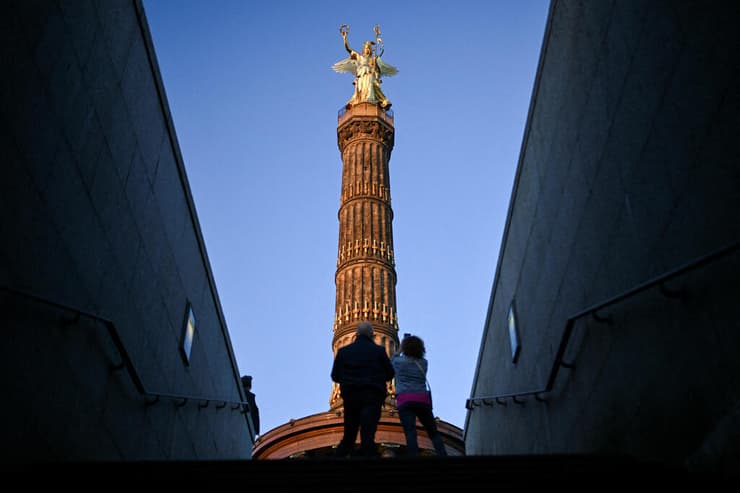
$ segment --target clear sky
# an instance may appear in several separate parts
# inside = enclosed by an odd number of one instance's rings
[[[416,333],[425,341],[436,416],[462,428],[465,421],[465,402],[470,393],[549,6],[548,0],[414,1],[226,1],[143,0],[146,13],[204,239],[240,372],[253,375],[263,433],[290,420],[329,410],[332,340],[342,161],[337,146],[337,111],[352,95],[352,75],[335,73],[330,65],[346,57],[338,27],[348,23],[350,47],[361,49],[362,41],[374,39],[373,27],[379,23],[385,45],[384,60],[399,69],[399,75],[383,79],[383,87],[395,114],[395,145],[390,161],[399,333]]]

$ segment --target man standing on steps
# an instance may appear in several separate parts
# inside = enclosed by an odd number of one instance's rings
[[[395,373],[385,349],[373,341],[374,328],[369,321],[363,321],[358,324],[355,341],[338,349],[331,372],[331,379],[339,385],[344,407],[344,430],[343,437],[336,450],[337,457],[346,457],[353,450],[358,431],[360,432],[361,454],[365,457],[379,457],[375,441],[375,434],[380,420],[383,403],[387,394],[386,382],[391,381]]]

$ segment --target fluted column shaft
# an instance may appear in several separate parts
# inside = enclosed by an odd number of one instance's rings
[[[358,323],[368,319],[374,326],[375,342],[384,346],[389,354],[395,352],[398,342],[398,324],[396,308],[396,278],[392,228],[393,212],[391,206],[389,163],[394,141],[393,119],[374,104],[367,103],[353,106],[340,116],[337,131],[339,148],[343,163],[340,207],[338,212],[339,232],[337,267],[335,276],[336,294],[332,347],[334,355],[339,348],[353,341]],[[338,389],[334,384],[330,401],[331,408],[341,407]]]

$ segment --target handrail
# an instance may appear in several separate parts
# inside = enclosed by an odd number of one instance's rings
[[[657,285],[660,285],[661,292],[668,297],[683,297],[683,291],[671,291],[664,287],[663,283],[688,271],[718,259],[740,248],[740,241],[700,257],[679,267],[637,285],[617,295],[582,310],[566,319],[565,326],[552,365],[546,384],[540,389],[525,391],[505,393],[488,396],[478,396],[467,399],[465,405],[466,409],[471,410],[480,405],[492,405],[496,403],[506,406],[506,399],[511,398],[514,403],[519,404],[523,403],[518,397],[530,396],[534,395],[536,400],[541,402],[545,400],[539,395],[551,392],[561,367],[574,368],[573,363],[566,363],[563,358],[573,331],[575,321],[591,314],[598,322],[611,323],[611,318],[599,316],[598,311]]]
[[[347,105],[345,105],[340,108],[339,109],[337,113],[338,118],[339,118],[345,114],[347,110]],[[392,109],[383,109],[381,108],[385,113],[388,116],[392,119],[394,119],[394,113]]]
[[[65,325],[76,322],[82,316],[102,323],[106,328],[123,362],[113,366],[112,369],[121,369],[125,367],[138,393],[149,399],[145,399],[146,405],[156,404],[162,398],[182,401],[175,404],[179,407],[183,406],[189,401],[197,401],[200,408],[208,407],[212,402],[216,404],[216,409],[221,409],[229,405],[232,410],[241,409],[240,413],[244,415],[250,432],[254,431],[247,417],[249,409],[249,403],[245,401],[238,401],[226,399],[151,391],[147,390],[126,348],[114,323],[110,320],[97,315],[32,294],[5,286],[0,286],[0,291],[4,291],[14,295],[24,297],[34,301],[58,308],[62,310],[74,312],[76,316],[70,321],[65,321]]]

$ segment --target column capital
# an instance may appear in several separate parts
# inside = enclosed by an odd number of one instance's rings
[[[360,139],[371,139],[379,142],[391,152],[394,144],[394,131],[393,118],[386,113],[376,105],[368,103],[353,106],[340,116],[337,129],[338,147],[342,153],[347,144]]]

